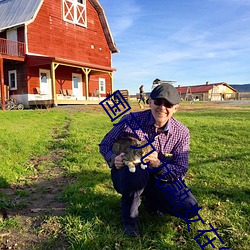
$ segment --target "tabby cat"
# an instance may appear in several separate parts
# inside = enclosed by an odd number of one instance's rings
[[[124,165],[128,166],[130,172],[135,172],[136,170],[135,164],[139,163],[141,162],[141,158],[153,150],[152,146],[150,144],[146,146],[139,149],[134,149],[129,146],[133,146],[140,147],[148,143],[147,141],[141,141],[135,138],[131,137],[123,137],[119,139],[113,144],[113,145],[112,149],[115,154],[118,155],[122,153],[125,153],[123,161]],[[141,168],[144,169],[148,166],[146,165],[141,164]]]

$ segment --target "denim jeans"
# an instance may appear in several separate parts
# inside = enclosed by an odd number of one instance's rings
[[[139,212],[138,210],[141,203],[141,196],[144,196],[144,198],[151,210],[159,211],[165,214],[169,214],[177,217],[176,213],[185,218],[192,218],[197,214],[194,212],[190,212],[187,214],[184,212],[192,209],[192,207],[198,207],[197,201],[193,195],[190,191],[187,192],[188,196],[185,200],[181,202],[181,206],[179,206],[180,201],[177,195],[181,196],[182,191],[175,192],[175,195],[174,195],[166,189],[167,185],[171,185],[171,183],[161,182],[161,188],[156,183],[156,179],[154,175],[154,171],[150,172],[146,170],[142,170],[138,165],[134,174],[130,172],[126,166],[119,170],[117,170],[114,166],[111,171],[111,176],[114,187],[116,191],[122,195],[121,201],[122,209],[122,219],[125,224],[127,223],[132,224],[136,222],[138,218]],[[186,192],[189,189],[185,188]]]

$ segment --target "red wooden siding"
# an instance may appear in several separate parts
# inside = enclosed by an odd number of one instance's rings
[[[80,68],[68,67],[59,65],[55,71],[56,94],[60,94],[60,89],[65,89],[72,90],[72,73],[81,74],[82,76],[82,82],[83,96],[86,96],[85,75]],[[27,61],[27,65],[28,85],[28,93],[34,94],[36,92],[35,88],[39,86],[40,82],[39,75],[39,69],[46,69],[51,70],[50,65],[50,60],[52,59],[46,58],[41,58],[37,57],[31,58],[29,57]],[[99,89],[99,78],[104,78],[106,83],[106,92],[111,92],[111,80],[109,75],[104,73],[92,72],[89,76],[89,96],[93,96],[96,89]],[[101,94],[104,98],[106,94]]]
[[[38,14],[33,22],[27,26],[28,48],[28,52],[32,53],[78,61],[111,67],[111,54],[97,13],[93,6],[87,0],[87,28],[86,28],[63,21],[62,10],[62,1],[57,1],[45,0]]]
[[[96,75],[91,75],[89,81],[90,82],[89,87],[89,97],[94,96],[95,91],[99,89],[99,78],[104,78],[106,83],[106,93],[109,92],[110,94],[111,90],[111,82],[110,77],[106,74],[107,75],[103,74],[98,74]],[[102,97],[104,97],[107,95],[105,94],[101,94]]]
[[[18,28],[17,29],[17,33],[18,41],[21,42],[25,42],[24,31],[24,27],[23,26]]]
[[[82,87],[83,91],[82,95],[85,96],[86,96],[85,79],[85,75],[80,71],[78,69],[66,67],[64,66],[59,66],[56,70],[55,76],[56,80],[56,93],[59,94],[60,94],[60,89],[72,90],[72,73],[81,74],[82,76]]]
[[[28,84],[28,93],[31,94],[37,94],[36,90],[37,89],[35,88],[40,86],[39,72],[39,68],[46,69],[50,69],[49,64],[48,66],[36,67],[27,67],[27,71],[28,79],[27,78]]]
[[[8,76],[8,71],[12,70],[16,70],[17,74],[17,90],[10,90],[9,94],[11,95],[22,94],[28,93],[27,92],[27,88],[26,71],[26,67],[24,63],[18,63],[14,64],[6,62],[7,63],[4,63],[5,72],[4,79],[5,83],[8,83],[6,84],[7,86],[9,81]]]

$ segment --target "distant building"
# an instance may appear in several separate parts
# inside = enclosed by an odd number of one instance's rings
[[[164,83],[173,84],[177,82],[175,81],[169,81],[161,80],[157,78],[153,81],[153,82],[152,86],[151,91],[157,86],[161,84],[166,84]]]
[[[218,101],[230,99],[235,99],[236,97],[237,90],[232,87],[228,84],[224,82],[216,83],[212,83],[206,82],[206,84],[193,86],[178,86],[177,89],[180,94],[181,99],[185,100],[190,101],[194,99],[204,101]]]

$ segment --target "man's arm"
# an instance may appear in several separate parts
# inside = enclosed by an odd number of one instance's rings
[[[187,132],[183,134],[182,138],[178,141],[174,148],[172,152],[173,156],[170,158],[169,163],[167,163],[169,158],[161,159],[166,164],[162,164],[164,165],[156,174],[156,176],[161,176],[170,171],[170,173],[166,175],[165,179],[168,181],[172,182],[178,179],[178,178],[182,178],[186,175],[188,168],[189,145],[190,141],[190,135],[188,129]]]
[[[189,144],[190,138],[189,132],[188,129],[178,141],[174,147],[173,149],[171,158],[159,155],[158,154],[157,152],[154,152],[148,156],[145,160],[146,161],[150,161],[149,167],[150,167],[149,171],[154,171],[156,179],[161,177],[164,176],[164,178],[160,178],[164,181],[168,181],[172,182],[178,179],[178,178],[182,178],[185,176],[188,169]]]
[[[110,167],[113,167],[116,155],[113,153],[112,148],[113,145],[116,140],[123,135],[125,129],[126,123],[126,119],[127,115],[126,114],[121,120],[119,125],[113,127],[105,136],[99,145],[99,149],[104,158],[107,162]],[[125,122],[122,122],[123,121]]]

